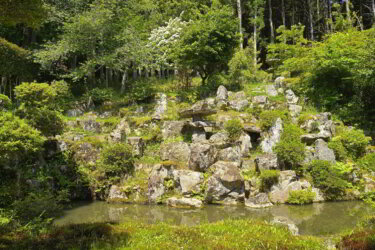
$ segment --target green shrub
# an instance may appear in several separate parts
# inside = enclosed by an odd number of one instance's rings
[[[283,162],[286,166],[290,167],[295,168],[300,165],[303,161],[305,157],[305,145],[301,142],[300,137],[302,133],[301,129],[297,126],[292,124],[285,124],[284,131],[281,137],[280,142],[273,148],[278,156],[279,160]]]
[[[14,91],[15,91],[16,99],[27,108],[39,108],[51,105],[53,104],[57,95],[56,90],[46,83],[29,83],[25,82],[20,85],[16,87]]]
[[[263,130],[267,130],[271,128],[274,124],[278,118],[280,118],[284,121],[287,121],[288,119],[288,113],[287,111],[279,110],[266,110],[261,113],[259,117],[260,119],[260,126],[262,129]]]
[[[70,104],[71,104],[73,100],[73,96],[70,87],[68,83],[62,80],[60,81],[53,81],[50,86],[56,92],[56,96],[54,106],[58,109],[62,111],[64,111],[70,108]]]
[[[313,179],[314,185],[323,191],[327,199],[330,200],[340,197],[344,194],[346,188],[350,186],[348,182],[345,180],[344,176],[337,168],[333,167],[332,163],[328,161],[318,160],[313,160],[308,167],[308,169]]]
[[[22,110],[17,112],[21,117],[27,119],[31,125],[41,131],[43,135],[48,136],[54,136],[62,133],[64,128],[64,124],[62,114],[56,111],[51,110],[46,107],[42,108]]]
[[[112,176],[113,175],[128,173],[133,170],[133,166],[134,160],[132,154],[132,147],[126,144],[116,143],[118,144],[113,144],[106,147],[101,151],[100,156],[100,162],[102,163],[100,169],[104,171],[107,174]]]
[[[242,122],[238,119],[234,119],[226,122],[224,127],[227,132],[228,132],[230,140],[232,141],[236,141],[241,135],[243,130],[243,126]]]
[[[362,130],[356,129],[346,129],[338,136],[334,137],[329,145],[333,149],[340,160],[349,158],[353,159],[357,159],[364,155],[366,151],[366,148],[371,140],[371,138],[365,136]]]
[[[0,111],[2,111],[4,109],[8,109],[11,107],[11,103],[12,104],[10,99],[6,96],[2,94],[0,94]]]
[[[289,196],[287,202],[287,203],[291,204],[295,204],[300,205],[313,203],[314,198],[315,200],[316,194],[317,193],[312,192],[311,188],[303,190],[298,190],[292,191],[294,190],[289,191]]]
[[[98,88],[94,88],[87,93],[85,94],[85,98],[87,98],[91,97],[95,105],[100,105],[107,101],[110,101],[112,98],[114,94],[114,90],[109,88],[102,89]]]
[[[265,191],[269,190],[272,186],[278,182],[278,179],[280,175],[280,171],[276,170],[266,170],[262,171],[259,177],[260,177],[261,183],[261,190]]]
[[[375,172],[375,153],[371,153],[366,155],[360,159],[359,158],[358,164],[361,169],[364,169]]]

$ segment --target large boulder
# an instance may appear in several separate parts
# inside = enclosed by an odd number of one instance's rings
[[[319,132],[321,133],[313,134],[306,134],[301,136],[301,141],[309,145],[314,144],[315,141],[319,140],[323,140],[327,141],[331,138],[331,134],[326,132]]]
[[[116,142],[120,142],[124,140],[125,140],[126,136],[130,134],[131,132],[131,130],[126,118],[123,118],[112,133],[110,133],[110,137],[111,141]]]
[[[329,148],[328,149],[328,144],[323,140],[321,139],[319,139],[315,141],[315,146],[314,159],[321,160],[329,161],[333,163],[337,162],[336,161],[335,155],[333,150]]]
[[[198,208],[202,207],[203,203],[199,200],[194,198],[184,198],[186,197],[180,198],[172,197],[167,199],[167,205],[172,207],[191,208]]]
[[[189,146],[191,151],[188,163],[190,169],[195,171],[199,171],[203,172],[207,170],[216,160],[218,152],[215,146],[212,145],[207,143],[193,143]]]
[[[266,153],[268,154],[263,154],[256,157],[255,162],[256,166],[256,170],[259,172],[261,172],[264,170],[274,170],[279,169],[278,159],[276,154],[270,153]]]
[[[225,148],[229,146],[230,146],[230,142],[229,135],[227,132],[219,132],[212,135],[209,140],[209,143],[213,145],[218,148]]]
[[[101,127],[100,123],[96,122],[96,121],[94,117],[89,117],[89,118],[82,121],[81,123],[84,130],[85,131],[96,133],[100,133],[101,131]]]
[[[242,133],[238,141],[240,145],[241,152],[241,156],[244,157],[249,157],[250,155],[250,149],[252,149],[251,137],[246,133]]]
[[[263,152],[268,153],[273,153],[273,147],[280,141],[281,135],[283,131],[283,122],[281,118],[278,118],[272,127],[269,129],[268,134],[261,143],[261,147]]]
[[[196,103],[192,106],[189,108],[179,111],[179,114],[181,118],[193,118],[194,122],[196,120],[202,120],[202,117],[214,114],[218,113],[217,112],[217,110],[208,103],[207,100],[203,100]]]
[[[302,106],[294,104],[290,104],[288,107],[289,110],[292,117],[294,118],[298,117],[300,113],[301,113],[303,108],[302,107]]]
[[[120,187],[116,186],[117,185],[112,185],[109,191],[109,194],[107,200],[109,202],[121,202],[129,200],[126,194],[126,193],[121,190]]]
[[[217,107],[220,109],[223,109],[227,107],[228,103],[228,92],[226,88],[222,85],[218,87],[216,98]]]
[[[273,97],[278,95],[278,93],[274,85],[266,85],[266,89],[267,95],[271,96]]]
[[[206,185],[205,200],[210,203],[217,201],[221,201],[225,203],[235,203],[244,198],[244,180],[240,173],[238,164],[231,162],[226,162],[220,161],[211,166],[212,171],[214,171],[213,175],[208,179]]]
[[[167,110],[167,98],[166,94],[162,93],[160,94],[159,94],[156,105],[154,113],[152,116],[152,119],[155,120],[162,120],[164,115]]]
[[[256,105],[261,106],[261,107],[267,104],[268,102],[268,97],[266,96],[254,96],[252,100],[252,103]]]
[[[285,77],[279,76],[281,77],[277,77],[274,82],[276,88],[284,88],[285,86]]]
[[[189,195],[195,192],[195,193],[200,192],[201,186],[202,185],[204,181],[204,177],[203,173],[194,171],[184,170],[175,170],[173,173],[174,180],[177,186],[181,189],[181,193],[184,195]]]
[[[265,193],[259,193],[258,195],[252,196],[245,200],[245,205],[246,207],[255,208],[265,208],[273,206],[273,205],[270,201],[267,194]]]
[[[220,150],[217,157],[217,160],[222,161],[232,162],[236,162],[239,165],[241,165],[241,159],[242,157],[241,150],[240,146],[232,146],[234,147],[230,147],[223,149]]]
[[[140,137],[128,137],[127,139],[127,143],[132,146],[133,154],[133,156],[140,157],[142,157],[144,152],[145,145],[143,139]]]
[[[323,113],[321,113],[312,117],[304,122],[301,126],[302,129],[306,130],[309,134],[303,135],[301,138],[302,141],[308,144],[313,144],[316,140],[321,139],[327,141],[333,136],[334,136],[336,131],[336,127],[334,123],[331,119],[331,113],[327,112]]]
[[[163,139],[165,139],[173,137],[181,136],[183,130],[186,123],[187,122],[181,121],[165,121],[163,124],[162,133]]]
[[[150,202],[152,203],[156,202],[164,195],[167,190],[165,186],[164,187],[164,182],[167,180],[173,179],[173,169],[171,168],[167,168],[161,165],[162,164],[158,164],[153,167],[153,168],[150,174],[149,173],[148,186],[148,191],[147,195]]]
[[[290,89],[289,89],[285,92],[285,96],[287,100],[288,105],[289,104],[297,104],[299,100],[299,97],[296,96],[294,92]]]
[[[170,160],[168,161],[184,162],[184,163],[188,162],[190,154],[190,148],[188,144],[184,142],[171,142],[173,143],[163,144],[161,147],[159,152],[162,160],[165,161]]]
[[[244,92],[242,91],[240,92],[238,92],[232,95],[231,98],[232,99],[229,103],[229,106],[233,109],[238,110],[236,111],[241,111],[245,109],[249,104],[248,99],[247,101],[246,96]]]
[[[74,152],[74,159],[79,162],[83,162],[93,164],[98,160],[99,156],[99,150],[92,145],[93,144],[88,143],[84,142],[86,143],[81,143]]]

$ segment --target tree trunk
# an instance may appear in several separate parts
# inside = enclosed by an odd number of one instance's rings
[[[239,26],[240,40],[240,48],[243,49],[243,40],[242,23],[242,11],[241,0],[237,0],[237,10],[239,22]]]
[[[271,43],[275,42],[274,41],[275,34],[274,33],[274,28],[272,16],[272,0],[268,0],[269,6],[269,17],[270,27]]]
[[[372,0],[372,7],[373,21],[373,25],[375,22],[375,0]]]
[[[133,69],[133,80],[136,80],[137,78],[137,73],[138,75],[137,69]]]
[[[125,90],[127,77],[127,73],[126,70],[123,74],[121,84],[121,94],[123,94]]]
[[[286,27],[286,20],[285,5],[284,0],[281,0],[281,8],[282,22],[285,27]]]
[[[347,0],[345,2],[346,9],[347,19],[350,24],[351,20],[351,18],[350,14],[351,16],[350,11],[350,2],[351,1]]]
[[[253,58],[254,67],[256,70],[257,62],[257,26],[256,22],[254,22],[253,31],[253,46],[254,60]],[[257,18],[257,12],[255,9],[254,20],[258,19]]]
[[[313,18],[312,9],[311,0],[308,0],[307,3],[308,3],[309,17],[310,34],[310,37],[313,42],[314,39],[314,29]]]

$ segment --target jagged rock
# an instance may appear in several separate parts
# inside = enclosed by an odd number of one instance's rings
[[[190,207],[199,208],[203,206],[203,204],[200,200],[192,198],[180,198],[172,197],[167,199],[167,204],[168,206],[177,207]]]
[[[228,104],[228,92],[226,88],[222,85],[218,87],[216,99],[217,105],[217,107],[220,109],[226,108]]]
[[[315,194],[315,197],[313,201],[314,202],[323,202],[325,201],[324,196],[321,190],[317,188],[312,188],[312,192],[316,193]]]
[[[235,162],[241,165],[241,148],[238,146],[233,146],[235,147],[230,147],[220,150],[217,157],[218,160],[221,161]]]
[[[315,141],[315,146],[314,159],[321,160],[329,161],[333,163],[337,162],[336,161],[335,155],[333,150],[329,148],[328,149],[328,144],[323,140],[321,139],[319,139]]]
[[[291,221],[287,218],[286,217],[276,216],[278,217],[274,217],[272,221],[273,224],[279,224],[287,226],[288,230],[293,234],[291,235],[297,235],[299,234],[299,230],[297,226]]]
[[[209,143],[214,145],[215,146],[219,148],[224,148],[229,146],[230,144],[229,136],[227,132],[218,132],[211,136],[209,140]]]
[[[292,104],[291,103],[288,107],[289,110],[292,117],[294,118],[298,117],[300,113],[301,113],[303,108],[301,107],[303,106]]]
[[[82,124],[82,128],[86,131],[97,133],[100,133],[101,131],[101,127],[100,123],[96,122],[94,118],[89,118],[85,120],[84,120],[80,123]]]
[[[305,164],[307,164],[313,161],[314,159],[314,148],[310,146],[306,146],[305,149],[305,158],[303,162]]]
[[[72,109],[67,111],[66,111],[65,115],[68,117],[77,117],[83,115],[83,111],[82,111],[79,109]]]
[[[161,147],[159,152],[162,160],[165,161],[169,160],[170,161],[182,162],[186,162],[189,160],[190,152],[190,148],[188,144],[184,142],[171,142],[173,143],[163,144]]]
[[[249,133],[254,133],[261,134],[262,132],[261,128],[253,124],[246,124],[245,122],[244,127],[244,131],[248,132]]]
[[[109,191],[109,194],[107,200],[109,202],[117,202],[126,201],[128,198],[126,194],[117,186],[116,185],[112,185]]]
[[[268,154],[263,154],[256,157],[255,162],[256,168],[258,172],[263,172],[261,171],[265,170],[279,169],[278,159],[276,154],[270,153],[266,153]]]
[[[167,98],[166,94],[162,93],[160,94],[159,94],[156,105],[154,113],[152,116],[152,119],[155,120],[162,120],[164,115],[167,110]]]
[[[260,106],[264,105],[268,103],[268,97],[266,96],[254,96],[252,102],[253,104],[260,105]]]
[[[321,113],[317,115],[313,116],[302,124],[301,127],[303,129],[310,133],[318,132],[319,138],[323,139],[327,139],[331,137],[336,134],[335,133],[336,127],[334,123],[331,119],[331,113],[327,112],[323,113]],[[313,139],[313,136],[309,136],[312,137]],[[317,135],[315,138],[318,137]]]
[[[248,199],[245,200],[245,206],[252,208],[265,208],[273,206],[273,205],[269,200],[268,195],[265,193],[260,193],[256,195],[248,198]]]
[[[285,77],[279,76],[281,77],[277,77],[274,82],[275,83],[275,87],[277,88],[281,88],[285,87]]]
[[[132,132],[128,123],[125,117],[125,119],[122,119],[115,129],[110,135],[110,137],[111,141],[116,142],[120,142],[124,140],[125,140],[126,136],[130,134]]]
[[[216,121],[216,126],[219,128],[224,129],[225,124],[229,121],[233,119],[233,117],[227,114],[218,114]]]
[[[375,190],[375,178],[368,175],[364,175],[366,176],[363,176],[364,184],[364,192],[366,193],[370,192],[374,192]]]
[[[199,172],[192,171],[186,170],[175,170],[173,173],[174,179],[177,184],[181,189],[181,193],[184,195],[189,195],[193,193],[191,192],[199,192],[200,190],[200,186],[204,181],[204,177],[203,173]]]
[[[233,109],[238,110],[236,111],[241,111],[246,108],[249,104],[248,99],[247,101],[246,96],[244,92],[242,91],[234,94],[233,95],[231,98],[232,99],[229,103],[229,106]]]
[[[205,100],[203,100],[196,103],[192,106],[190,108],[186,109],[180,111],[179,114],[181,118],[193,118],[193,121],[198,120],[202,120],[202,117],[209,115],[215,114],[218,112]]]
[[[176,137],[181,135],[183,130],[186,123],[187,122],[181,121],[165,121],[163,124],[162,133],[163,139],[166,139],[172,137]]]
[[[144,150],[145,145],[143,139],[140,137],[128,137],[127,139],[127,143],[131,145],[133,150],[133,155],[137,157],[139,157],[143,156]]]
[[[283,131],[283,123],[281,119],[282,118],[278,118],[275,123],[270,129],[267,136],[264,139],[261,143],[261,147],[263,152],[268,153],[273,153],[273,149],[272,148],[280,141],[281,135]]]
[[[164,181],[169,179],[173,179],[173,170],[162,166],[161,164],[156,164],[153,168],[149,176],[148,183],[148,192],[147,194],[149,201],[153,203],[158,201],[166,191],[166,189],[164,185]]]
[[[215,162],[217,157],[217,152],[218,154],[216,147],[207,143],[194,143],[190,145],[190,147],[191,151],[188,163],[189,167],[189,169],[203,172],[207,169]]]
[[[242,157],[246,157],[250,156],[250,149],[252,149],[251,137],[246,133],[242,133],[238,141],[240,143],[241,155]]]
[[[297,104],[299,100],[299,97],[296,96],[294,92],[290,89],[289,89],[285,92],[287,101],[288,104]]]
[[[226,162],[220,161],[211,166],[211,168],[215,173],[207,180],[205,196],[205,200],[210,203],[216,201],[223,201],[226,203],[234,203],[244,198],[244,180],[240,173],[238,166],[238,164],[231,162]]]
[[[301,184],[298,180],[297,182],[297,177],[295,171],[289,170],[285,171],[281,171],[280,174],[277,184],[272,186],[271,188],[271,192],[269,193],[269,197],[272,203],[285,203],[287,200],[289,196],[289,191],[301,190],[302,189]]]
[[[267,95],[271,96],[273,97],[278,95],[278,93],[274,85],[266,85],[266,89]]]
[[[83,143],[79,145],[77,150],[75,150],[74,159],[79,162],[91,163],[95,163],[96,161],[99,157],[99,150],[96,149],[92,144],[88,143]]]
[[[315,141],[320,139],[323,140],[327,141],[331,138],[331,134],[326,132],[320,132],[322,133],[314,134],[310,134],[302,135],[301,137],[301,141],[309,145],[313,144]]]
[[[192,142],[195,143],[204,143],[206,140],[206,133],[204,129],[205,128],[197,128],[192,131]]]

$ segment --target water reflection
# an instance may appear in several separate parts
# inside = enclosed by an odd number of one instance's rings
[[[269,221],[276,217],[284,217],[287,221],[296,225],[299,229],[300,234],[321,235],[339,233],[340,231],[350,229],[354,227],[359,219],[366,214],[372,212],[363,202],[348,202],[320,203],[304,206],[295,206],[281,205],[263,209],[252,209],[242,206],[207,206],[201,209],[178,209],[165,206],[147,205],[119,204],[108,204],[104,202],[94,202],[90,203],[76,203],[73,209],[66,210],[63,216],[55,221],[55,225],[61,225],[96,222],[113,221],[119,222],[129,220],[137,220],[141,222],[148,223],[164,222],[179,225],[185,225],[192,226],[207,222],[213,222],[224,219],[231,218],[255,218]]]

